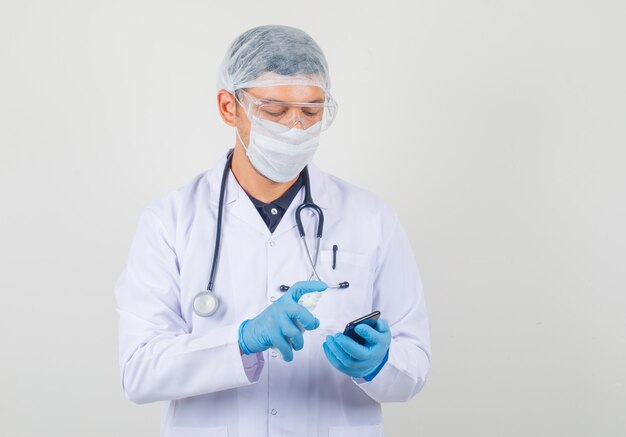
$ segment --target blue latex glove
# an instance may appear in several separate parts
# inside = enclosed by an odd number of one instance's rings
[[[285,361],[293,361],[293,350],[301,350],[305,344],[300,326],[306,330],[315,330],[319,325],[319,320],[305,308],[296,302],[305,294],[312,292],[320,292],[326,290],[328,284],[318,281],[302,281],[294,283],[283,296],[274,302],[256,317],[241,324],[239,330],[239,345],[245,354],[260,352],[274,346],[280,351]]]
[[[369,381],[375,377],[387,361],[389,348],[391,341],[391,333],[387,322],[379,318],[374,328],[362,323],[355,327],[355,332],[367,341],[362,345],[340,332],[332,336],[327,336],[323,346],[326,357],[333,367],[349,376],[357,378],[362,377]]]

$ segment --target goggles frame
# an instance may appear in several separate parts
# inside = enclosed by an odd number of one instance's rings
[[[294,126],[299,122],[305,129],[313,125],[318,122],[321,122],[321,130],[327,129],[332,123],[336,115],[337,107],[337,103],[329,93],[325,93],[325,102],[293,102],[277,101],[257,98],[244,90],[246,89],[236,89],[233,94],[237,101],[244,110],[250,119],[257,118],[282,124],[290,127]],[[293,116],[294,111],[298,113],[298,117]],[[284,121],[287,116],[287,123]],[[290,117],[288,113],[292,113]]]

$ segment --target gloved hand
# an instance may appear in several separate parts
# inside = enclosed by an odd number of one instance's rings
[[[256,317],[241,324],[239,330],[239,344],[244,354],[249,354],[263,351],[273,346],[279,349],[285,361],[293,361],[293,349],[300,350],[305,346],[300,326],[306,330],[315,330],[319,325],[319,320],[309,311],[297,302],[304,294],[312,292],[320,292],[326,290],[328,284],[318,281],[303,281],[294,283],[285,294],[269,306]]]
[[[332,336],[327,336],[326,340],[323,345],[324,352],[329,362],[338,370],[352,377],[362,377],[369,381],[375,377],[387,361],[389,347],[391,342],[391,333],[387,321],[378,318],[375,329],[366,324],[362,323],[355,327],[355,332],[367,341],[362,345],[340,332]]]

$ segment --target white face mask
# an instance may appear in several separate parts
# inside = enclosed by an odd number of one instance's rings
[[[236,131],[250,161],[257,171],[270,180],[281,183],[287,182],[293,179],[301,172],[304,167],[310,163],[318,147],[321,130],[321,122],[316,123],[307,129],[290,128],[281,124],[261,119],[254,118],[251,126],[249,143],[246,147],[237,128]]]

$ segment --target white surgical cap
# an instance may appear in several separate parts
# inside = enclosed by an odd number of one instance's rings
[[[253,28],[241,34],[232,42],[220,67],[217,82],[217,90],[224,89],[232,93],[236,90],[242,88],[263,87],[285,85],[310,85],[317,86],[328,92],[330,88],[330,80],[326,60],[322,51],[315,41],[303,31],[293,27],[274,25],[267,25]]]

